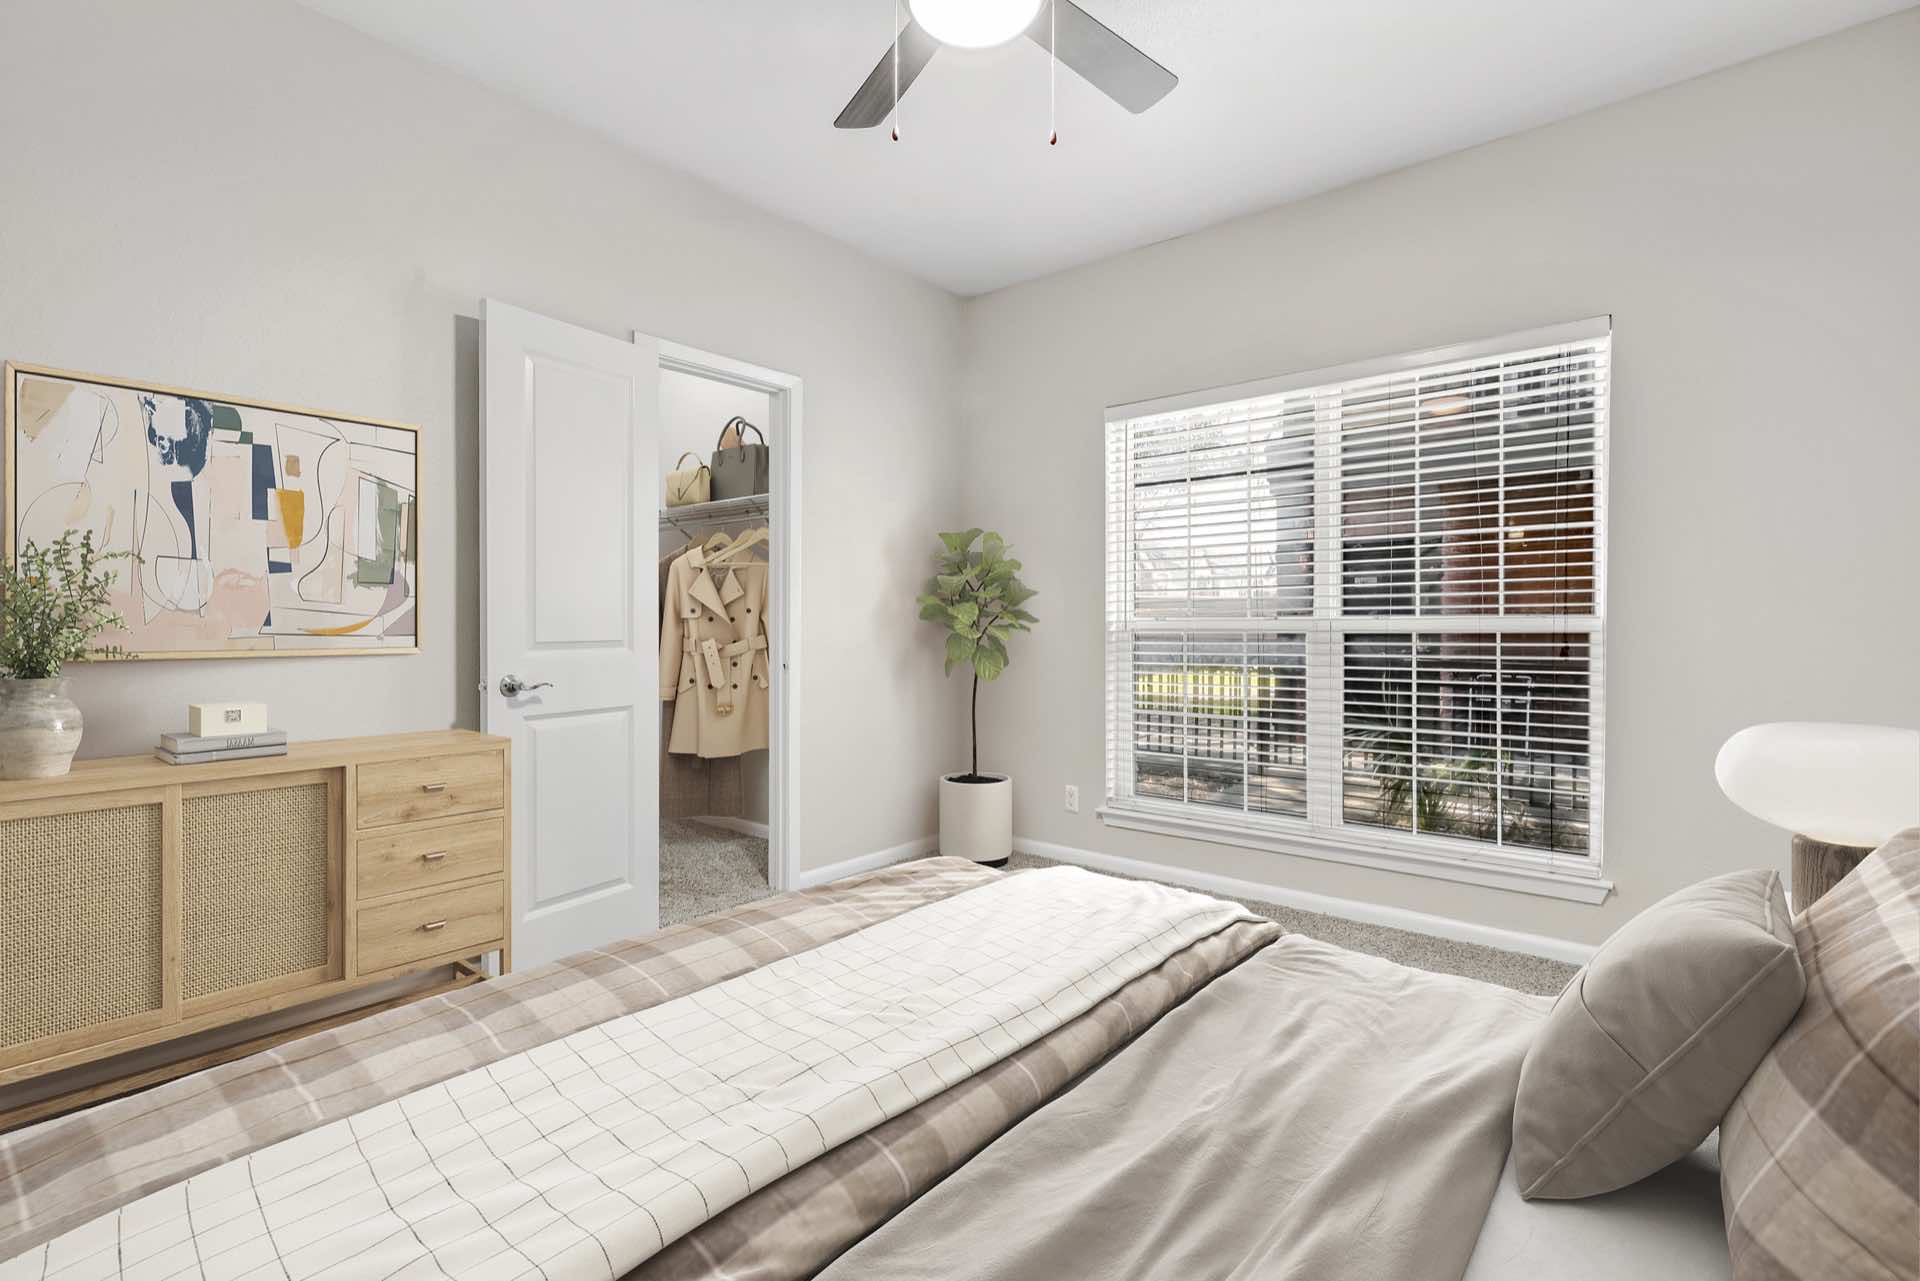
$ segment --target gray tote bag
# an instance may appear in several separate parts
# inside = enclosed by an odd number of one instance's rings
[[[736,438],[740,443],[730,447],[716,447],[711,460],[712,496],[714,500],[730,499],[769,492],[770,450],[760,429],[737,415],[724,426],[719,440],[724,441],[729,431],[737,431]],[[745,434],[749,430],[760,440],[757,444],[745,444]]]

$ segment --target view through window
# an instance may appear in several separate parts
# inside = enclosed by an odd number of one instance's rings
[[[1126,411],[1108,423],[1108,804],[1463,858],[1597,868],[1609,335],[1603,321],[1238,390],[1216,402]]]

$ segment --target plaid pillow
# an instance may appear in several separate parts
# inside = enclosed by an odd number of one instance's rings
[[[1920,1268],[1920,827],[1897,834],[1795,920],[1795,938],[1807,979],[1805,1003],[1735,1101],[1723,1122],[1721,1144],[1723,1200],[1735,1281],[1912,1281]]]

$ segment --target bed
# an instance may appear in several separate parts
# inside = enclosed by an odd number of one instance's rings
[[[1502,1174],[1463,1281],[1611,1281],[1628,1278],[1666,1277],[1694,1281],[1728,1281],[1732,1274],[1722,1210],[1717,1140],[1711,1139],[1691,1155],[1633,1185],[1604,1195],[1575,1201],[1522,1200],[1510,1160]]]
[[[581,1277],[774,1281],[803,1277],[1274,1276],[1569,1281],[1646,1275],[1646,1254],[1609,1248],[1626,1239],[1725,1276],[1710,1150],[1629,1193],[1575,1204],[1521,1203],[1504,1168],[1518,1066],[1546,1000],[1341,951],[1199,894],[1063,868],[1005,874],[938,857],[761,902],[384,1013],[141,1093],[0,1137],[0,1277]]]

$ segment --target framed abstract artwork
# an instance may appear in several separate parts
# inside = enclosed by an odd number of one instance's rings
[[[5,364],[5,553],[10,562],[28,542],[45,546],[66,531],[91,531],[98,545],[133,556],[108,563],[119,573],[112,603],[128,620],[128,631],[101,636],[140,659],[417,653],[418,645],[420,430],[413,426],[21,364]]]

